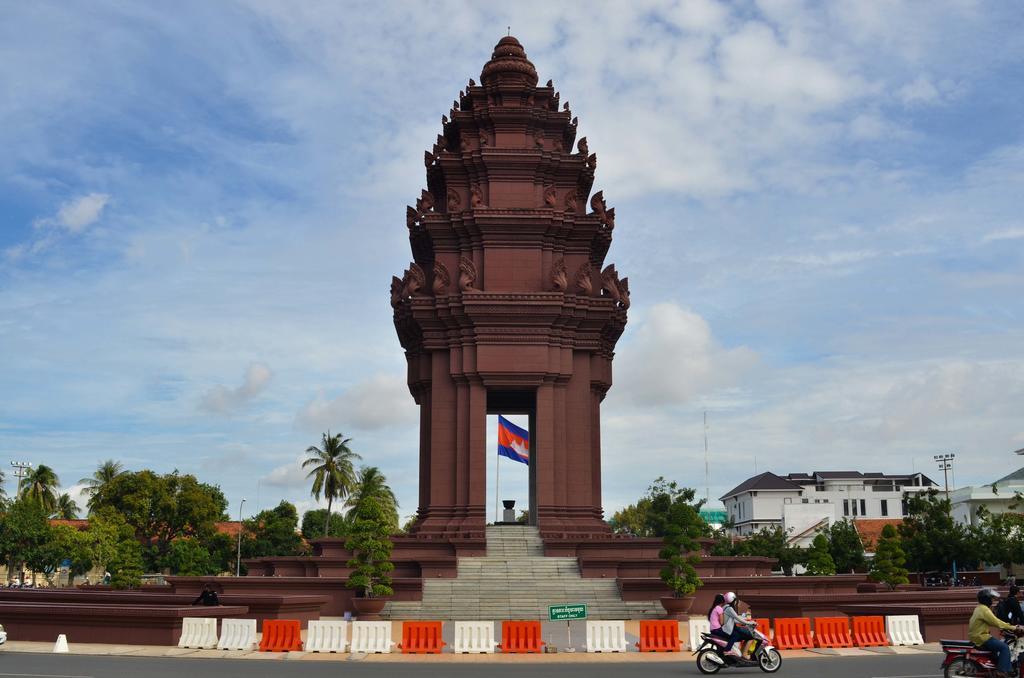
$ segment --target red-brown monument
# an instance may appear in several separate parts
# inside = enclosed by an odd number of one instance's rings
[[[628,281],[604,263],[615,224],[614,209],[608,209],[601,192],[591,195],[597,158],[583,137],[577,142],[577,121],[550,83],[539,87],[537,72],[514,36],[500,39],[477,84],[472,79],[442,121],[443,132],[425,155],[427,188],[406,215],[414,261],[400,278],[392,278],[391,296],[395,325],[408,361],[408,385],[420,409],[420,471],[417,535],[477,540],[485,533],[486,414],[499,412],[529,414],[531,431],[530,516],[548,538],[592,537],[609,533],[602,518],[600,404],[611,385],[613,349],[625,326],[629,299]]]

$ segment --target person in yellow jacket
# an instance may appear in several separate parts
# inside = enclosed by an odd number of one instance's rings
[[[999,599],[999,595],[994,589],[982,589],[977,595],[978,604],[972,614],[969,622],[968,633],[970,641],[979,648],[990,651],[997,656],[997,678],[1005,678],[1011,672],[1010,651],[1008,644],[992,636],[989,628],[993,627],[1005,630],[1015,630],[1020,631],[1021,627],[1005,622],[997,618],[992,610],[992,606]]]

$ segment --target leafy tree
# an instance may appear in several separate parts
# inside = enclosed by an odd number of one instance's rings
[[[157,569],[167,556],[173,541],[180,538],[194,538],[204,543],[212,539],[216,532],[215,522],[226,519],[227,501],[220,488],[199,482],[193,475],[181,475],[177,472],[161,475],[148,470],[136,472],[123,472],[115,477],[93,495],[91,502],[93,512],[112,510],[120,514],[134,530],[136,539],[144,546],[148,567]]]
[[[785,531],[779,525],[769,528],[764,528],[742,540],[738,540],[734,545],[730,555],[743,556],[760,556],[776,559],[780,567],[787,575],[791,575],[795,565],[805,562],[806,557],[803,549],[790,545]]]
[[[52,527],[52,534],[50,544],[51,550],[50,561],[53,567],[57,567],[66,560],[69,564],[69,582],[74,580],[74,578],[85,574],[93,568],[96,554],[90,536],[87,531],[83,531],[67,525],[57,525]]]
[[[58,499],[57,492],[59,485],[59,479],[51,467],[42,464],[37,467],[28,471],[19,484],[19,498],[35,503],[44,510],[47,515],[51,514],[56,508]]]
[[[181,538],[173,541],[170,546],[169,551],[163,562],[164,566],[169,568],[173,574],[185,576],[200,576],[216,574],[220,571],[214,562],[210,550],[205,547],[197,540],[193,538]]]
[[[845,519],[834,523],[827,529],[826,534],[828,541],[829,552],[835,565],[836,572],[849,573],[865,570],[867,565],[863,544],[854,524],[851,520]]]
[[[807,574],[818,576],[830,576],[836,574],[836,566],[829,549],[830,544],[828,539],[824,533],[818,533],[812,541],[811,546],[807,552]]]
[[[346,521],[351,523],[359,506],[368,499],[374,499],[385,514],[391,527],[391,532],[398,531],[398,503],[392,490],[388,485],[385,477],[378,468],[373,466],[360,468],[356,485],[344,503],[347,508]]]
[[[77,504],[68,493],[62,493],[57,499],[56,506],[52,516],[54,518],[68,520],[74,520],[78,518],[79,508]]]
[[[302,539],[297,531],[298,521],[298,514],[294,505],[282,500],[276,508],[262,511],[251,518],[243,521],[242,558],[253,558],[269,556],[289,556],[301,554],[304,550]]]
[[[93,498],[107,487],[109,483],[126,471],[121,463],[112,459],[108,459],[100,464],[91,476],[80,480],[79,483],[84,484],[83,493],[89,496],[87,507],[91,510],[93,507]]]
[[[366,598],[393,596],[392,582],[390,574],[395,567],[390,559],[393,546],[390,537],[392,530],[390,515],[380,504],[378,498],[372,496],[367,498],[356,507],[351,523],[346,546],[353,554],[347,565],[354,569],[346,584],[350,588],[357,589]]]
[[[689,596],[703,584],[697,574],[696,567],[699,563],[700,544],[699,539],[707,535],[708,526],[698,512],[704,500],[694,502],[695,490],[688,488],[679,488],[674,482],[668,483],[660,477],[650,489],[648,495],[650,506],[647,518],[648,528],[663,538],[663,546],[658,556],[667,563],[660,573],[661,578],[677,597]]]
[[[524,509],[520,511],[519,515],[516,520],[517,524],[524,525],[529,525],[530,518],[529,511]]]
[[[119,543],[113,558],[106,563],[106,569],[112,574],[110,584],[115,589],[125,589],[136,588],[141,585],[141,576],[144,572],[143,553],[142,547],[137,541],[127,540]]]
[[[329,431],[322,435],[321,447],[309,446],[306,451],[310,455],[302,464],[303,469],[310,469],[306,478],[313,478],[311,493],[319,502],[321,495],[328,500],[327,515],[324,522],[323,537],[329,534],[329,518],[334,499],[345,499],[355,487],[357,480],[353,461],[362,458],[348,447],[352,439],[344,439],[341,434],[331,435]]]
[[[8,500],[4,487],[5,476],[3,471],[0,469],[0,512],[6,509],[7,504]]]
[[[13,502],[0,522],[0,557],[7,561],[12,571],[20,570],[25,563],[42,569],[48,555],[45,550],[52,537],[52,531],[44,511],[35,501],[23,498]]]
[[[308,541],[322,537],[324,530],[324,522],[327,518],[327,509],[312,509],[302,514],[302,537]],[[338,513],[331,513],[331,523],[327,530],[327,537],[344,537],[349,526],[345,521],[345,517]]]
[[[898,585],[909,583],[908,572],[904,566],[906,557],[901,545],[899,536],[892,525],[886,525],[883,529],[875,550],[875,554],[869,574],[869,580],[884,583],[892,590]]]
[[[418,519],[418,515],[414,514],[409,516],[408,516],[406,520],[402,525],[399,530],[400,533],[405,534],[410,534],[416,523]]]
[[[909,567],[916,571],[950,571],[955,561],[961,570],[976,566],[980,556],[966,529],[951,518],[950,501],[933,489],[925,493],[906,493],[907,512],[898,529]]]
[[[651,503],[649,497],[644,497],[634,503],[614,513],[609,522],[611,526],[613,533],[629,535],[639,537],[646,537],[653,536],[649,533],[648,520],[648,514]]]

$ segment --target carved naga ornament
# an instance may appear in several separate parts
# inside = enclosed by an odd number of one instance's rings
[[[461,203],[461,199],[457,190],[449,186],[446,193],[447,211],[448,213],[460,211]]]
[[[621,308],[628,309],[630,304],[628,285],[628,278],[624,278],[620,281],[616,270],[613,263],[603,270],[601,274],[602,288]]]
[[[543,198],[545,207],[555,207],[557,200],[556,188],[553,184],[545,188]]]
[[[480,188],[476,186],[471,188],[470,195],[470,204],[473,209],[486,207],[486,204],[484,203],[483,194]]]
[[[551,277],[551,281],[556,291],[564,293],[567,289],[568,285],[567,272],[563,256],[559,258],[552,264]]]
[[[477,271],[473,262],[465,256],[461,256],[459,264],[459,290],[464,293],[477,291],[474,287],[477,277]]]
[[[403,280],[396,276],[392,276],[390,292],[390,302],[393,309],[397,309],[400,306],[403,299],[403,293],[404,285]]]
[[[615,208],[607,209],[606,203],[603,197],[603,191],[599,191],[592,196],[590,203],[592,208],[602,224],[609,232],[614,229]]]
[[[421,197],[416,202],[416,210],[419,215],[422,215],[433,210],[435,205],[434,197],[430,192],[424,189],[421,193]]]
[[[435,261],[433,269],[433,274],[432,289],[435,296],[443,296],[447,294],[450,283],[450,275],[445,265],[439,261]]]
[[[575,276],[573,284],[575,289],[581,294],[585,296],[590,296],[593,294],[592,267],[588,261],[580,266]]]
[[[405,273],[403,281],[404,285],[403,293],[403,297],[412,297],[419,293],[425,285],[426,277],[422,268],[417,263],[411,263],[409,268]]]

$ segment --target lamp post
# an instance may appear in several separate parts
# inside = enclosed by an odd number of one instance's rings
[[[240,556],[242,532],[242,510],[246,499],[242,498],[240,502],[239,514],[238,516],[239,524],[237,546],[236,569],[236,577],[240,576]]]
[[[948,474],[952,467],[952,463],[955,457],[955,453],[946,453],[939,455],[934,455],[933,458],[938,464],[938,468],[944,472],[944,482],[947,501],[949,500],[949,487]]]

